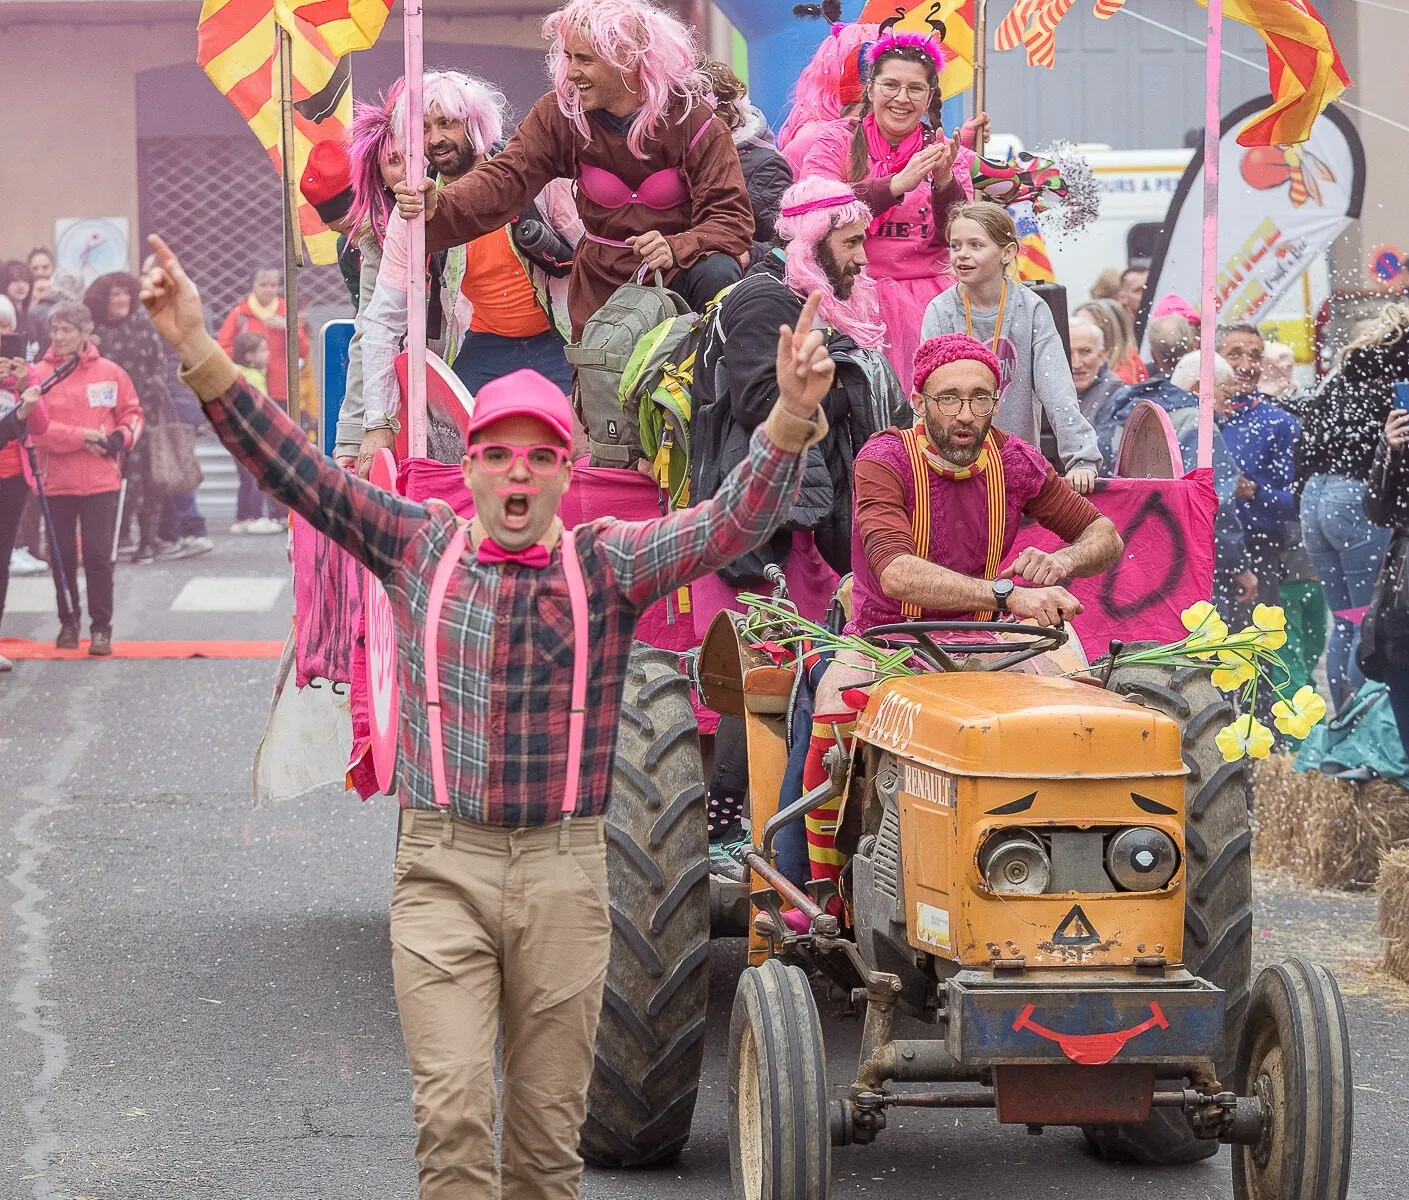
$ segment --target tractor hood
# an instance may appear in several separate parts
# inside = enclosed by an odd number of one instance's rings
[[[1179,725],[1159,713],[1089,683],[1009,672],[955,672],[929,674],[886,681],[875,689],[857,724],[859,738],[909,761],[957,776],[1062,779],[1184,775]]]

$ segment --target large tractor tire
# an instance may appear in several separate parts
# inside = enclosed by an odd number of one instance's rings
[[[671,1160],[688,1141],[699,1083],[704,1043],[710,929],[706,797],[698,732],[686,679],[680,673],[678,656],[638,644],[631,650],[606,827],[612,946],[580,1152],[589,1163],[606,1168],[642,1167]]]
[[[1110,684],[1115,692],[1134,697],[1180,723],[1186,776],[1187,901],[1183,961],[1188,970],[1222,988],[1226,996],[1225,1038],[1215,1055],[1219,1078],[1227,1088],[1232,1084],[1238,1038],[1251,991],[1252,905],[1251,828],[1248,773],[1244,762],[1226,763],[1213,739],[1236,715],[1228,697],[1213,686],[1205,670],[1141,665],[1116,669]],[[1146,1122],[1086,1127],[1086,1137],[1103,1157],[1119,1161],[1169,1165],[1193,1162],[1217,1154],[1219,1142],[1195,1137],[1181,1112],[1159,1108]]]

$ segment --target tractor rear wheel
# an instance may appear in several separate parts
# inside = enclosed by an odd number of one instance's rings
[[[677,655],[638,644],[631,650],[606,825],[612,945],[580,1151],[588,1163],[607,1168],[642,1167],[671,1160],[688,1142],[703,1057],[710,929],[706,797],[697,724]]]
[[[1215,743],[1215,736],[1235,715],[1230,699],[1211,684],[1207,670],[1142,665],[1115,669],[1111,690],[1136,698],[1173,719],[1181,726],[1186,778],[1186,912],[1183,962],[1188,970],[1220,987],[1226,994],[1225,1038],[1214,1054],[1219,1080],[1231,1086],[1237,1044],[1251,989],[1252,905],[1251,830],[1248,775],[1244,762],[1227,763]],[[1219,1142],[1195,1137],[1182,1113],[1160,1108],[1146,1122],[1087,1127],[1084,1134],[1103,1157],[1115,1160],[1169,1165],[1196,1161],[1217,1154]]]

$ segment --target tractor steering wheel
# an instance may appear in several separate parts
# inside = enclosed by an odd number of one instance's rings
[[[978,655],[1004,654],[1002,658],[986,664],[983,669],[989,671],[1003,670],[1063,646],[1069,639],[1068,631],[1062,626],[1053,627],[1035,626],[1008,621],[914,621],[886,624],[863,631],[863,637],[887,649],[900,649],[908,645],[932,666],[941,671],[958,671],[962,669],[954,660],[954,655]],[[975,632],[989,632],[1007,635],[1018,633],[1017,650],[1012,650],[1015,641],[985,642],[937,642],[930,636],[935,633]]]

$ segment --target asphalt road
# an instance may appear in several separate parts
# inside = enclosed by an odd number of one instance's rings
[[[250,804],[250,760],[266,714],[275,665],[272,661],[26,662],[0,681],[0,757],[9,785],[0,790],[0,889],[8,915],[0,929],[0,1195],[44,1200],[255,1200],[411,1198],[415,1191],[410,1091],[391,990],[386,921],[395,814],[387,803],[362,804],[332,788],[259,812]],[[1094,1162],[1069,1130],[1033,1137],[982,1114],[894,1116],[880,1143],[834,1152],[835,1197],[964,1200],[1017,1197],[1124,1200],[1137,1191],[1175,1200],[1230,1196],[1227,1154],[1200,1166],[1161,1173]],[[1376,973],[1373,898],[1321,895],[1268,884],[1259,898],[1258,956],[1306,952],[1338,965],[1347,995],[1356,1060],[1356,1159],[1351,1194],[1361,1200],[1404,1197],[1402,1128],[1409,1114],[1408,992]],[[116,637],[281,639],[289,629],[290,591],[264,583],[285,576],[279,541],[221,538],[217,554],[180,564],[121,570]],[[742,945],[716,943],[705,1074],[691,1144],[675,1166],[642,1174],[588,1172],[586,1197],[715,1198],[730,1192],[724,1107],[727,1021]],[[854,1066],[857,1022],[825,1017],[834,1083]],[[53,616],[22,612],[6,617],[6,635],[52,637]],[[215,595],[246,611],[170,611],[178,595]],[[237,580],[187,592],[192,578]]]

